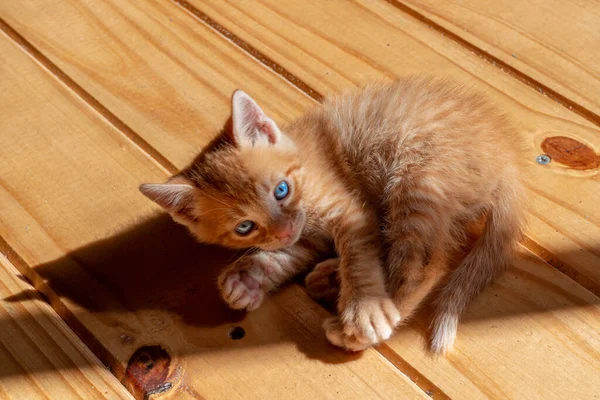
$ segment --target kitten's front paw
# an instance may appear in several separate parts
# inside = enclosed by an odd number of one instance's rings
[[[339,266],[340,260],[339,258],[331,258],[333,259],[328,259],[316,265],[312,271],[305,277],[305,285],[308,293],[313,299],[327,302],[333,304],[336,300],[338,296],[340,287],[337,272]]]
[[[225,302],[233,309],[245,309],[249,311],[257,309],[263,301],[264,296],[263,283],[265,279],[264,273],[260,264],[250,256],[242,259],[226,269],[220,276],[218,282],[221,295]]]
[[[389,339],[392,334],[394,329],[400,321],[400,314],[397,308],[391,299],[385,297],[381,298],[368,297],[357,301],[350,301],[343,306],[340,318],[331,318],[325,321],[324,326],[327,338],[334,345],[354,351],[360,351]]]

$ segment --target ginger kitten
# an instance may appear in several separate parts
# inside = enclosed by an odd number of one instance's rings
[[[306,279],[310,292],[322,295],[338,291],[327,283],[330,275],[336,272],[340,283],[338,302],[339,317],[328,318],[324,325],[329,342],[348,349],[361,350],[388,339],[397,325],[408,318],[426,296],[437,286],[431,347],[434,352],[444,352],[454,343],[459,317],[473,297],[505,270],[521,235],[521,190],[516,165],[516,133],[504,116],[479,96],[450,83],[420,78],[411,78],[388,83],[378,83],[330,98],[281,130],[246,93],[235,91],[232,102],[232,130],[225,130],[185,169],[163,184],[143,184],[140,189],[144,194],[167,210],[177,222],[186,225],[200,241],[229,247],[258,249],[225,269],[218,282],[223,298],[232,308],[253,310],[260,306],[265,294],[318,263]],[[487,215],[484,231],[470,252],[456,268],[450,269],[448,257],[464,243],[467,224]],[[340,258],[325,259],[334,249]]]

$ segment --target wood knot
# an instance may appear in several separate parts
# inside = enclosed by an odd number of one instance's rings
[[[600,165],[600,156],[590,147],[574,139],[563,136],[555,136],[544,139],[541,145],[543,151],[555,161],[567,166],[572,169],[581,170],[597,169]]]
[[[171,362],[171,356],[161,346],[144,346],[138,349],[130,358],[126,371],[126,385],[134,394],[138,398],[148,398],[149,395],[167,391],[172,387],[171,383],[165,381],[169,373],[169,369]]]

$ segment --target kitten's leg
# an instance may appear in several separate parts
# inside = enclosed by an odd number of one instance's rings
[[[418,274],[418,279],[406,280],[403,283],[394,294],[394,299],[402,317],[402,323],[405,323],[422,302],[448,273],[448,264],[446,254],[442,251],[434,255],[422,274]]]
[[[349,201],[339,208],[343,210],[336,214],[336,219],[329,221],[334,238],[336,249],[340,257],[339,273],[340,283],[340,294],[338,302],[339,318],[328,319],[324,325],[328,340],[335,345],[356,351],[362,350],[374,344],[387,340],[400,320],[400,315],[386,289],[384,274],[380,258],[381,254],[377,217],[361,205]]]
[[[423,301],[448,273],[448,263],[443,253],[438,257],[434,256],[431,261],[427,266],[422,278],[417,281],[401,286],[394,295],[394,301],[402,318],[402,324],[410,317]],[[355,346],[359,346],[355,339],[344,334],[344,328],[339,320],[333,318],[326,321],[325,328],[331,336],[344,338],[342,344],[345,347],[351,348]],[[317,281],[318,288],[321,292],[336,293],[339,291],[338,283],[332,282],[332,278],[328,275],[330,267],[326,267],[324,271],[316,271],[317,276],[311,278],[311,282]],[[309,278],[313,272],[307,278],[307,288]],[[338,259],[326,260],[333,262]],[[314,297],[309,288],[309,294]],[[333,297],[330,296],[326,299],[328,300]],[[330,285],[325,289],[326,284]]]
[[[416,206],[404,204],[397,205],[398,209],[391,209],[388,216],[386,238],[390,244],[387,256],[388,280],[388,288],[393,293],[397,305],[402,308],[401,313],[403,319],[408,318],[428,292],[447,272],[448,266],[447,242],[451,240],[449,229],[450,220],[436,211],[431,205],[423,204]],[[413,211],[416,207],[420,208],[418,212]]]
[[[412,284],[403,285],[394,293],[393,297],[402,318],[403,324],[419,306],[423,301],[448,273],[448,266],[445,254],[441,253],[439,256],[434,256],[428,265],[422,279]],[[340,285],[338,276],[339,258],[333,258],[322,262],[316,265],[313,271],[308,274],[305,280],[306,287],[309,294],[313,299],[333,303],[337,298],[339,294]]]
[[[386,217],[386,239],[389,244],[389,250],[387,255],[388,283],[403,319],[408,318],[425,298],[448,273],[448,260],[450,249],[457,248],[459,239],[451,234],[452,219],[450,211],[456,206],[448,202],[442,184],[436,177],[420,176],[406,176],[402,179],[394,180],[395,184],[389,187],[385,201]]]
[[[263,300],[265,295],[304,270],[316,256],[315,252],[304,247],[300,243],[282,250],[273,252],[263,251],[243,257],[225,269],[219,277],[218,284],[222,298],[231,308],[253,310],[259,307]]]

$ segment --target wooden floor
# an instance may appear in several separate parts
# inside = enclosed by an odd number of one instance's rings
[[[426,398],[599,399],[600,377],[600,3],[592,0],[461,0],[338,0],[316,1],[270,0],[0,0],[0,267],[0,398],[20,399],[42,398],[261,399],[395,399]],[[380,347],[355,356],[328,346],[320,325],[329,312],[308,298],[301,285],[290,285],[248,316],[227,309],[218,298],[214,281],[220,269],[235,257],[227,251],[197,245],[136,190],[141,182],[160,181],[184,165],[211,139],[229,115],[231,93],[238,87],[249,93],[280,123],[292,120],[329,92],[367,82],[421,72],[449,76],[483,90],[517,120],[530,147],[520,156],[529,162],[523,173],[531,205],[528,233],[520,256],[504,277],[486,291],[470,306],[461,326],[454,352],[436,360],[425,349],[427,310]],[[550,154],[552,163],[540,166],[535,157]]]

